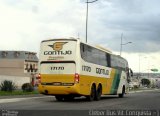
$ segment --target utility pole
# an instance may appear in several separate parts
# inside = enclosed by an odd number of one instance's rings
[[[87,6],[86,10],[87,8],[86,15],[86,42],[87,44],[88,34],[88,5],[89,3],[93,3],[99,0],[89,1],[87,0],[86,4],[87,2]]]
[[[123,32],[121,35],[121,39],[120,50],[120,55],[121,57],[122,48],[122,44]]]
[[[121,34],[121,38],[120,51],[120,55],[121,57],[122,47],[124,45],[126,45],[132,43],[132,42],[123,43],[123,33]]]

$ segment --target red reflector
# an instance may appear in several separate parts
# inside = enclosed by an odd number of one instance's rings
[[[41,74],[38,74],[37,80],[38,78],[38,83],[41,83]]]
[[[75,83],[79,83],[79,74],[77,73],[75,73]]]

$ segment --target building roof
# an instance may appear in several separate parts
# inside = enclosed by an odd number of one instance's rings
[[[0,59],[19,59],[27,61],[31,61],[38,62],[38,58],[36,54],[38,53],[26,51],[0,51]]]

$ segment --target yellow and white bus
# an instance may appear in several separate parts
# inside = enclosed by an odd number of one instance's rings
[[[41,82],[38,87],[39,93],[47,95],[54,95],[57,100],[60,101],[68,99],[72,99],[77,96],[85,96],[89,101],[96,100],[100,100],[101,95],[119,95],[119,97],[123,97],[128,87],[127,79],[128,77],[128,62],[123,58],[119,56],[115,55],[108,51],[99,47],[95,47],[82,42],[80,40],[71,38],[72,39],[59,39],[45,40],[41,42],[40,51],[40,59],[39,63],[40,69],[40,75],[39,75]]]

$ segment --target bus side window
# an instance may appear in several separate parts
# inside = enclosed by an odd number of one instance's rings
[[[107,53],[106,56],[107,64],[108,62],[108,67],[111,67],[111,63],[110,54]]]
[[[85,52],[84,43],[82,46],[82,51]]]
[[[81,43],[80,46],[80,51],[82,59],[85,59],[86,55],[85,45]]]
[[[129,73],[129,68],[127,66],[126,69],[127,78],[129,78],[130,74]]]
[[[129,68],[130,74],[132,78],[133,76],[133,72],[131,68]]]
[[[85,45],[81,43],[80,46],[80,48],[81,52],[85,52]]]

